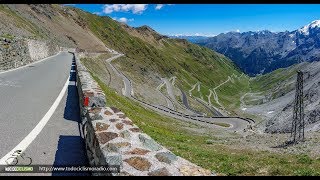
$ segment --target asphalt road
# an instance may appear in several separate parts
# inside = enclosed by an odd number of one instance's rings
[[[189,105],[187,97],[185,93],[180,88],[180,90],[182,94],[182,101],[185,107],[189,110],[193,112],[194,112],[195,115],[201,115],[203,114],[192,109]]]
[[[213,107],[211,107],[205,102],[201,99],[200,98],[196,98],[197,101],[201,104],[209,111],[214,115],[212,116],[218,116],[220,117],[225,116],[223,114]]]
[[[70,76],[68,88],[58,106],[45,126],[28,146],[25,151],[26,156],[32,158],[32,164],[43,165],[69,165],[78,164],[87,165],[84,143],[80,135],[79,122],[80,121],[78,96],[75,84],[75,74],[72,60],[74,55],[66,52],[62,52],[57,55],[35,64],[19,69],[13,71],[0,74],[0,140],[0,158],[2,158],[9,152],[15,148],[35,127],[45,115],[54,103]],[[50,172],[44,175],[51,175]]]

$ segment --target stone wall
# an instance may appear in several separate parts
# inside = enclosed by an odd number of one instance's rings
[[[31,59],[28,52],[28,46],[26,42],[22,39],[10,38],[1,37],[0,40],[0,56],[3,58],[0,58],[0,71],[5,70],[11,69],[17,67],[22,66],[31,62]]]
[[[83,132],[85,139],[88,158],[91,165],[116,165],[120,166],[120,173],[112,173],[108,174],[96,173],[92,175],[102,175],[125,176],[129,175],[140,176],[183,176],[198,175],[202,176],[207,175],[213,175],[213,173],[198,166],[180,157],[175,155],[170,151],[156,142],[135,125],[130,118],[125,115],[121,110],[115,107],[106,107],[105,96],[99,86],[92,78],[89,73],[79,60],[79,55],[76,55],[77,86],[79,94],[82,121],[83,125]]]
[[[32,61],[36,61],[47,57],[53,55],[57,52],[59,51],[59,47],[49,42],[34,40],[27,40],[29,52],[30,57]]]
[[[7,35],[0,35],[0,71],[8,70],[11,69],[26,65],[33,62],[47,57],[55,54],[59,51],[59,47],[50,42],[26,39],[19,38]]]

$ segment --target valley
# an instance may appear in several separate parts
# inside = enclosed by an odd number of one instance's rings
[[[249,60],[260,59],[249,54],[257,51],[262,53],[266,50],[243,46],[239,42],[252,35],[232,32],[207,39],[201,37],[201,42],[191,43],[184,39],[171,38],[160,34],[149,26],[133,27],[115,20],[108,16],[99,16],[73,7],[57,5],[22,5],[0,5],[0,33],[6,38],[1,45],[0,60],[4,51],[4,45],[16,47],[21,46],[19,53],[24,56],[26,49],[22,42],[32,40],[53,44],[53,47],[63,47],[76,48],[81,62],[87,69],[106,95],[106,105],[120,109],[149,136],[176,154],[219,175],[320,175],[320,144],[320,89],[320,62],[313,61],[317,54],[314,50],[308,49],[307,62],[301,62],[295,59],[299,50],[292,50],[293,45],[282,47],[272,58],[280,54],[289,59],[284,64],[272,61],[268,66],[262,63],[260,67],[251,67],[253,63]],[[278,148],[289,139],[295,93],[296,73],[297,69],[306,72],[304,78],[306,134],[306,142],[284,148]],[[299,35],[300,31],[281,33],[275,36],[287,39],[282,43],[286,45],[291,32],[301,43],[301,48],[315,32],[311,23],[310,34]],[[254,45],[273,35],[270,31],[257,34],[258,39],[249,39]],[[27,57],[6,59],[12,64],[26,64],[32,60]],[[312,41],[312,47],[317,48],[318,41]],[[0,86],[10,83],[0,79]],[[216,42],[229,42],[229,34],[231,38],[231,45]],[[7,43],[11,37],[18,40]],[[233,48],[233,41],[238,42]],[[286,52],[289,48],[292,52]]]

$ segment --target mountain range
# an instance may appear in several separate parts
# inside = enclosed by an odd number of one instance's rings
[[[316,20],[294,31],[276,32],[272,32],[267,30],[255,32],[250,31],[248,32],[233,32],[223,33],[213,37],[198,41],[195,43],[205,46],[225,55],[231,59],[246,73],[251,76],[268,73],[279,68],[285,68],[297,63],[317,61],[320,59],[320,20]]]

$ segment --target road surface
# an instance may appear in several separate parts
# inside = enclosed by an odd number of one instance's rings
[[[202,113],[198,112],[190,107],[188,101],[187,97],[183,90],[181,89],[180,89],[182,96],[182,101],[184,105],[187,109],[191,111],[196,115],[202,115]]]
[[[4,162],[13,150],[23,150],[26,156],[32,158],[32,165],[71,165],[76,164],[87,165],[88,162],[86,158],[84,142],[80,134],[80,128],[79,123],[80,119],[77,89],[75,85],[75,75],[73,58],[72,54],[65,52],[60,52],[59,54],[37,63],[12,71],[0,74],[0,143],[0,164],[5,164]],[[51,175],[51,173],[47,173],[43,175]]]
[[[211,106],[208,104],[203,100],[199,98],[196,98],[196,100],[200,103],[209,111],[214,115],[212,116],[218,116],[220,117],[225,116],[220,112],[216,109],[217,108]]]

